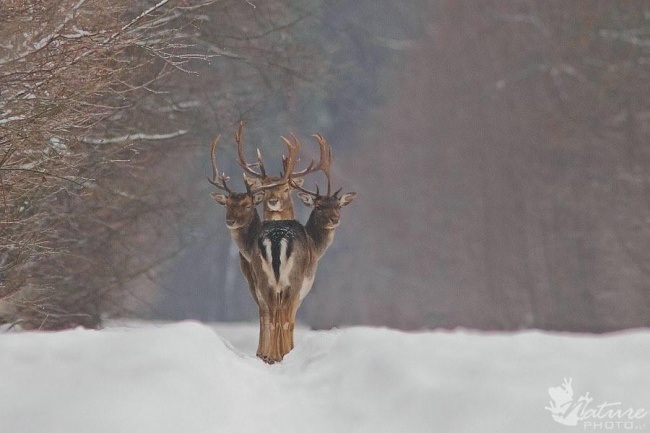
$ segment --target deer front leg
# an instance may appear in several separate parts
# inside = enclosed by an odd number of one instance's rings
[[[297,295],[290,304],[289,308],[288,317],[290,333],[290,337],[289,350],[292,350],[294,347],[294,336],[296,317],[298,309],[301,303],[301,301]]]
[[[268,297],[268,282],[265,275],[262,273],[257,273],[255,280],[256,284],[253,293],[254,297],[259,309],[259,325],[260,325],[258,346],[256,355],[264,361],[269,363],[270,345],[272,340],[271,319],[272,314],[271,307],[271,301]]]
[[[270,318],[270,334],[269,357],[271,362],[278,362],[282,360],[284,353],[282,353],[284,335],[282,328],[282,294],[273,292],[271,296],[272,301],[270,308],[271,317]]]
[[[260,322],[260,327],[258,347],[256,355],[262,359],[266,361],[268,357],[270,340],[270,313],[268,307],[264,306],[260,306],[259,310]]]
[[[299,297],[299,293],[290,293],[289,298],[285,300],[283,304],[282,316],[283,332],[284,334],[282,351],[284,356],[294,348],[294,338],[296,315],[301,302]]]
[[[295,313],[297,309],[291,299],[288,298],[289,292],[286,290],[278,293],[274,293],[273,302],[271,309],[271,321],[270,325],[271,331],[271,338],[269,355],[271,360],[275,362],[281,361],[286,354],[292,350],[293,346],[293,335],[295,324]]]
[[[281,359],[294,348],[294,340],[295,318],[298,307],[300,303],[298,293],[294,293],[287,287],[283,292],[277,295],[277,318],[275,327],[277,334],[276,340],[277,344],[277,354]]]
[[[282,360],[282,354],[280,348],[281,333],[280,318],[280,303],[273,287],[270,287],[260,295],[260,343],[259,341],[257,356],[267,363],[272,364]]]
[[[294,321],[291,317],[291,309],[287,302],[282,307],[280,312],[281,332],[280,346],[279,350],[283,357],[293,349],[293,341]]]
[[[286,294],[284,304],[284,315],[283,322],[286,329],[286,344],[283,349],[284,355],[294,348],[294,339],[295,325],[297,312],[301,304],[303,298],[309,290],[314,279],[315,267],[307,267],[306,274],[300,273],[292,274],[290,282],[290,286],[286,288]]]

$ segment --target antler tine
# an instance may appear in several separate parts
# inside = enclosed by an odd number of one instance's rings
[[[266,178],[266,174],[264,170],[260,152],[257,152],[258,160],[257,164],[248,164],[245,157],[242,142],[243,132],[243,128],[245,124],[245,121],[240,121],[239,125],[238,130],[235,135],[235,140],[237,144],[238,160],[238,164],[248,173],[255,177],[263,179]],[[260,174],[251,168],[256,165],[260,166],[261,172]]]
[[[333,159],[333,152],[331,146],[326,141],[324,137],[320,134],[312,135],[318,142],[320,150],[320,156],[319,163],[315,165],[313,160],[306,170],[296,173],[292,173],[292,177],[299,177],[318,170],[323,172],[327,179],[327,196],[331,196],[331,166]],[[320,196],[318,186],[316,184],[316,192],[305,189],[293,182],[292,181],[292,186],[302,191],[315,196]],[[340,189],[333,194],[334,197],[342,190]]]
[[[290,140],[283,136],[280,137],[284,142],[287,147],[288,151],[288,155],[286,158],[283,154],[283,173],[282,178],[286,181],[293,177],[294,177],[293,169],[294,169],[297,163],[298,159],[298,155],[301,145],[301,143],[292,132],[291,137],[294,143],[292,144]]]
[[[249,184],[245,181],[247,192],[250,194],[255,194],[261,191],[282,185],[290,181],[290,175],[292,167],[295,165],[295,161],[300,145],[299,141],[293,135],[293,137],[297,144],[291,144],[286,138],[282,137],[285,142],[289,150],[289,157],[283,158],[283,163],[285,167],[290,169],[289,171],[285,171],[284,175],[276,181],[271,183],[261,185],[255,188],[251,188]],[[262,174],[266,177],[260,153],[258,149],[258,159]]]
[[[327,143],[324,137],[320,134],[315,134],[314,136],[316,139],[318,141],[321,153],[321,159],[319,163],[318,169],[324,173],[327,179],[327,196],[330,196],[331,190],[331,174],[330,172],[333,159],[333,154],[331,146]]]
[[[275,187],[281,185],[285,183],[285,180],[282,179],[278,181],[268,184],[264,184],[259,186],[255,188],[252,188],[248,182],[246,182],[245,173],[244,176],[244,182],[246,189],[246,190],[249,195],[253,195],[261,191]]]
[[[319,145],[320,155],[318,164],[316,164],[313,158],[311,162],[306,169],[297,172],[293,172],[291,175],[292,178],[302,177],[310,173],[320,170],[323,163],[328,157],[327,155],[331,152],[331,148],[320,134],[313,135],[317,140]]]
[[[287,179],[281,178],[279,180],[268,184],[264,184],[259,186],[255,188],[250,188],[248,184],[249,183],[246,183],[247,189],[250,194],[254,194],[261,191],[279,186],[285,184],[287,181]]]
[[[256,153],[258,161],[256,165],[258,165],[259,166],[262,177],[262,178],[266,178],[267,177],[264,166],[261,154],[261,152],[258,147]]]
[[[211,155],[212,179],[208,178],[207,179],[211,184],[218,188],[231,193],[231,189],[228,187],[226,183],[229,179],[224,173],[219,177],[219,172],[217,167],[216,156],[215,156],[220,136],[217,136],[213,141],[211,148]]]
[[[218,135],[213,141],[212,145],[211,146],[211,151],[210,155],[211,159],[212,175],[212,179],[216,179],[218,175],[218,168],[217,168],[215,152],[219,142],[220,136]]]
[[[316,192],[314,192],[302,187],[303,186],[299,185],[292,181],[290,181],[292,186],[293,187],[302,191],[315,197],[317,197],[320,195],[319,192],[318,185],[316,185]]]

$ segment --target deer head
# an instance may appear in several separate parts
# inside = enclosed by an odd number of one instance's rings
[[[295,218],[293,203],[291,196],[293,189],[302,185],[304,176],[319,169],[326,150],[321,146],[321,161],[318,165],[312,160],[306,169],[299,171],[294,171],[298,158],[297,156],[301,147],[300,141],[292,134],[290,140],[285,137],[281,137],[288,150],[288,156],[283,156],[283,170],[280,176],[269,176],[266,172],[260,150],[257,148],[257,162],[248,164],[246,160],[243,148],[243,130],[244,122],[240,122],[239,128],[236,137],[238,148],[238,163],[245,171],[244,176],[246,184],[252,188],[257,188],[275,185],[264,189],[264,220],[283,220]]]
[[[339,196],[342,188],[333,193],[331,191],[331,181],[330,170],[333,157],[331,148],[320,134],[314,136],[321,147],[326,151],[324,157],[319,165],[319,170],[323,172],[327,179],[327,193],[321,196],[317,184],[315,193],[295,184],[294,187],[300,190],[298,197],[303,203],[312,209],[309,219],[305,227],[306,231],[314,242],[316,257],[320,258],[333,240],[335,228],[339,225],[341,208],[347,206],[355,199],[357,194],[354,192],[347,193]]]
[[[339,197],[342,188],[331,194],[331,179],[330,172],[333,156],[331,148],[326,142],[321,134],[314,135],[322,151],[321,161],[316,168],[323,172],[327,179],[327,191],[326,195],[321,195],[317,184],[315,193],[305,189],[300,185],[294,184],[295,188],[301,190],[298,194],[299,199],[307,206],[313,208],[310,220],[314,219],[314,223],[318,227],[326,229],[333,229],[338,226],[340,217],[340,209],[349,204],[355,199],[357,194],[354,192],[347,193]]]
[[[316,225],[325,229],[335,229],[339,224],[341,208],[351,203],[357,196],[357,192],[352,192],[344,194],[338,198],[338,191],[334,195],[328,196],[322,196],[315,193],[299,192],[298,195],[302,202],[309,207],[314,208],[310,218],[313,218]]]
[[[215,153],[219,140],[218,135],[212,143],[211,151],[212,179],[208,178],[209,182],[219,189],[226,192],[226,194],[219,192],[212,192],[211,195],[216,202],[226,207],[226,224],[229,229],[234,230],[250,225],[251,221],[256,217],[259,219],[256,208],[264,199],[264,191],[270,188],[274,188],[280,185],[279,182],[253,187],[246,183],[246,192],[242,193],[232,191],[227,183],[230,179],[225,173],[219,174]]]

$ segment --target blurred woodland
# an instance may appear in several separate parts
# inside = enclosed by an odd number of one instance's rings
[[[396,1],[121,1],[93,0],[11,1],[0,2],[0,321],[31,328],[92,327],[111,315],[215,321],[255,321],[257,310],[238,268],[237,251],[224,224],[225,213],[209,197],[209,144],[220,133],[219,165],[242,191],[233,137],[238,120],[247,120],[246,145],[251,156],[259,146],[271,171],[280,171],[281,136],[293,131],[303,140],[303,161],[318,150],[309,135],[320,131],[335,150],[334,182],[360,196],[344,210],[334,243],[320,263],[315,286],[301,308],[299,319],[316,328],[356,324],[384,325],[408,329],[464,326],[483,329],[533,328],[597,332],[650,325],[650,5],[643,1]],[[295,200],[301,222],[309,212]]]

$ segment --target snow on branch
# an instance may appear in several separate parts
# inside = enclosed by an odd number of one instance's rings
[[[71,9],[69,13],[65,16],[60,24],[51,32],[36,42],[32,43],[30,48],[18,53],[0,59],[0,65],[3,65],[13,61],[23,59],[41,50],[53,41],[61,36],[61,33],[68,23],[76,17],[77,12],[86,1],[87,0],[79,0]]]
[[[121,143],[129,141],[136,141],[141,140],[152,141],[172,139],[187,134],[188,130],[180,130],[165,134],[150,134],[142,133],[128,134],[123,136],[110,138],[101,138],[85,137],[80,140],[84,143],[97,145]]]
[[[118,36],[120,33],[125,31],[137,23],[145,17],[149,15],[155,11],[159,9],[169,2],[169,0],[160,0],[158,3],[152,6],[140,14],[128,23],[122,26],[119,32],[112,35],[108,40],[111,40]]]

